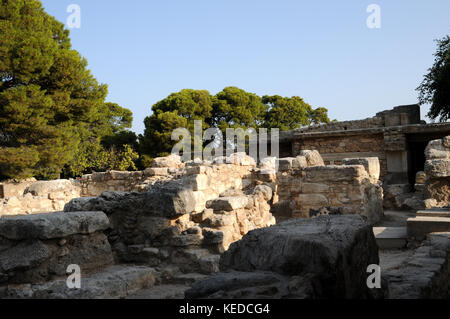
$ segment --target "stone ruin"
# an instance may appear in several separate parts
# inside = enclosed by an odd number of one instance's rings
[[[443,292],[448,285],[448,260],[450,249],[449,234],[430,234],[417,250],[400,260],[412,271],[399,275],[394,268],[384,276],[382,290],[369,290],[365,283],[368,265],[379,263],[378,245],[371,227],[383,218],[383,191],[380,180],[380,165],[377,158],[347,158],[339,165],[326,165],[318,152],[303,150],[298,156],[278,159],[268,158],[257,165],[253,159],[244,154],[234,154],[223,163],[218,159],[214,162],[193,161],[183,164],[177,155],[155,159],[153,167],[141,172],[107,172],[88,175],[77,181],[28,182],[21,195],[20,190],[0,203],[0,269],[0,298],[184,298],[246,298],[250,297],[287,298],[359,298],[416,297],[449,297]],[[449,158],[430,158],[425,183],[431,197],[437,204],[448,201],[448,192],[441,186],[449,181],[444,172]],[[68,265],[79,265],[83,273],[81,289],[69,289],[66,284]],[[419,284],[413,280],[418,271],[410,266],[423,258],[431,274],[419,278]],[[42,210],[30,206],[36,199],[46,203]],[[432,148],[448,147],[445,139],[440,143],[430,144]],[[61,202],[65,203],[64,212],[58,212]],[[8,193],[8,185],[3,185],[2,194]],[[402,275],[400,283],[394,279]]]

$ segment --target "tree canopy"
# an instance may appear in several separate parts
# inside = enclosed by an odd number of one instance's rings
[[[115,104],[105,103],[108,86],[98,83],[87,68],[87,61],[76,51],[71,48],[68,30],[53,17],[45,13],[39,0],[3,0],[0,4],[0,116],[0,177],[8,177],[19,178],[33,176],[45,178],[53,178],[58,176],[64,166],[73,161],[80,152],[90,144],[99,143],[103,136],[112,135],[131,124],[131,112],[122,108]]]
[[[440,121],[446,121],[450,119],[450,37],[448,35],[437,41],[437,50],[435,54],[435,60],[433,65],[425,76],[423,81],[417,89],[419,92],[419,100],[421,104],[432,104],[428,116],[429,118],[434,119],[439,118]]]
[[[265,118],[265,127],[270,128],[278,128],[283,131],[286,130],[290,130],[313,124],[328,123],[331,121],[328,117],[328,110],[324,108],[320,108],[314,109],[301,98],[297,96],[288,98],[276,95],[274,96],[264,96],[262,100],[264,104],[268,105],[268,111]]]
[[[236,87],[226,87],[220,92],[213,96],[208,91],[187,89],[172,94],[152,106],[153,113],[145,119],[145,133],[139,137],[141,153],[152,157],[165,155],[169,153],[176,142],[171,140],[171,135],[173,130],[180,127],[188,128],[192,133],[194,120],[203,120],[203,129],[211,127],[219,128],[225,134],[226,128],[278,128],[282,130],[288,130],[315,123],[329,123],[327,109],[321,107],[314,109],[299,97],[266,96],[262,98],[254,93],[250,93]]]

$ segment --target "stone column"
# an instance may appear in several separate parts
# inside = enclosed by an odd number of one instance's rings
[[[387,174],[384,180],[386,184],[409,184],[408,175],[409,164],[406,137],[403,133],[396,131],[390,131],[384,133],[384,140],[387,164]]]

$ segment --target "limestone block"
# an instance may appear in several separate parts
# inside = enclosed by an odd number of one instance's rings
[[[189,166],[185,168],[186,174],[186,175],[190,175],[207,174],[211,174],[212,172],[212,168],[207,166]]]
[[[166,167],[156,167],[152,168],[148,168],[144,171],[144,175],[147,176],[166,176],[170,173],[168,173],[168,168]]]
[[[52,206],[52,210],[57,212],[58,211],[63,211],[64,209],[64,208],[66,201],[64,200],[55,200],[54,202],[53,200]]]
[[[450,135],[445,137],[442,140],[442,145],[446,148],[450,150]]]
[[[155,186],[148,191],[143,193],[104,192],[100,197],[83,199],[75,199],[65,205],[65,211],[102,211],[109,215],[115,213],[119,214],[129,212],[131,209],[136,214],[152,215],[156,217],[176,217],[193,212],[195,208],[195,198],[192,190],[186,188],[182,181],[169,181],[161,185]]]
[[[306,181],[313,183],[321,183],[325,182],[329,184],[337,182],[341,183],[342,182],[354,182],[363,178],[369,178],[368,174],[365,169],[362,165],[341,166],[334,165],[324,166],[308,167],[303,170],[306,174]]]
[[[307,160],[305,156],[298,156],[293,160],[292,164],[294,169],[296,169],[303,168],[308,166],[308,164]]]
[[[416,184],[425,184],[426,182],[426,173],[422,171],[418,172],[417,171],[416,178]]]
[[[6,205],[12,208],[17,207],[21,207],[21,203],[19,199],[15,196],[11,197],[9,197],[6,201]]]
[[[41,181],[35,182],[26,188],[24,194],[30,193],[35,196],[46,195],[51,193],[66,192],[71,192],[76,187],[68,180],[55,180],[53,181]],[[81,191],[81,189],[78,190]]]
[[[78,264],[85,273],[95,269],[101,268],[112,263],[113,259],[110,246],[106,237],[102,232],[96,232],[88,235],[73,234],[58,242],[54,240],[38,240],[34,239],[24,240],[15,246],[0,252],[0,273],[4,273],[7,276],[0,278],[0,282],[5,281],[10,284],[31,283],[42,282],[50,280],[54,276],[62,276],[66,275],[67,266],[73,264]]]
[[[194,246],[200,246],[203,240],[203,236],[198,234],[187,234],[185,235],[175,236],[171,238],[170,242],[172,246],[179,247]]]
[[[294,158],[290,157],[288,158],[280,158],[278,161],[278,169],[281,171],[288,171],[292,169],[293,167],[293,162]]]
[[[208,201],[207,206],[209,208],[215,209],[213,210],[215,211],[232,211],[240,208],[244,208],[247,205],[248,201],[246,196],[235,196],[231,197],[223,197],[212,200],[213,201]]]
[[[432,160],[427,160],[425,163],[425,171],[427,175],[427,176],[432,177],[438,178],[442,177],[446,177],[450,176],[450,159],[436,159]]]
[[[236,218],[234,215],[214,214],[213,215],[209,217],[206,221],[209,225],[211,227],[215,227],[230,226],[236,223]]]
[[[205,194],[201,191],[195,191],[194,190],[193,195],[195,202],[194,211],[197,212],[201,212],[205,209],[207,200]]]
[[[249,166],[256,167],[256,163],[254,159],[243,152],[238,152],[240,153],[234,153],[230,155],[227,159],[227,163],[230,164],[240,165],[243,166]]]
[[[430,160],[437,159],[449,159],[450,157],[450,148],[444,146],[444,142],[443,138],[438,140],[434,140],[430,142],[429,143],[425,150],[425,153],[426,159]]]
[[[325,165],[323,160],[319,152],[315,150],[314,151],[308,150],[302,150],[299,155],[305,157],[307,161],[308,166],[323,166]]]
[[[224,236],[224,231],[211,228],[203,228],[203,232],[204,242],[206,245],[217,244],[219,244],[223,242]]]
[[[359,158],[345,159],[342,161],[343,165],[363,165],[368,173],[370,177],[376,181],[379,180],[380,174],[380,166],[379,159],[376,157],[370,157],[366,158]]]
[[[277,159],[276,157],[268,157],[261,160],[259,166],[261,170],[274,171],[275,171],[276,167]]]
[[[110,171],[109,174],[110,178],[116,180],[125,180],[130,178],[131,176],[131,172],[125,171]]]
[[[161,217],[157,217],[141,215],[137,220],[137,229],[141,232],[148,238],[152,240],[162,235],[165,230],[170,227],[171,224],[169,219]]]
[[[255,195],[262,195],[265,201],[268,201],[272,199],[273,193],[272,188],[266,185],[258,185],[254,188],[253,193]]]
[[[290,288],[286,292],[285,296],[292,295],[292,291],[311,298],[372,298],[373,292],[367,286],[367,266],[374,264],[379,264],[378,249],[373,232],[372,227],[368,226],[360,216],[350,215],[346,216],[322,216],[311,219],[298,219],[286,221],[272,227],[255,230],[245,235],[241,241],[235,243],[220,258],[220,270],[225,272],[238,271],[248,273],[245,277],[236,277],[232,280],[217,280],[217,275],[195,284],[192,289],[185,295],[191,297],[211,297],[237,290],[241,288],[250,291],[256,286],[261,286],[260,291],[266,291],[269,284],[279,282],[278,279],[271,279],[266,275],[253,278],[262,272],[269,272],[291,283]],[[283,295],[283,288],[275,291]],[[314,287],[321,286],[319,290],[311,288],[314,282]],[[250,273],[253,279],[249,279]]]
[[[213,209],[204,209],[203,211],[199,213],[195,213],[191,214],[191,218],[194,222],[199,223],[201,223],[213,215],[214,211]]]
[[[76,234],[89,234],[108,229],[110,226],[109,220],[103,212],[78,212],[64,213],[60,213],[44,214],[40,214],[24,216],[18,216],[10,218],[0,218],[0,236],[12,240],[37,239],[48,239],[61,238]]]

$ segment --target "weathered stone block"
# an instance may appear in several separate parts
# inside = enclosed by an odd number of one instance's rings
[[[271,289],[278,298],[292,296],[299,298],[373,298],[374,294],[367,286],[367,267],[372,264],[379,264],[378,249],[372,229],[359,215],[346,216],[322,216],[312,219],[299,219],[286,221],[272,227],[251,231],[240,241],[232,244],[229,250],[222,255],[220,261],[220,270],[225,272],[196,283],[186,295],[192,298],[222,296],[240,298],[234,292],[245,289],[251,297],[259,291],[263,294],[273,285],[279,288]],[[236,272],[245,272],[247,275],[240,275]],[[234,277],[229,281],[229,276]]]
[[[342,161],[343,165],[363,165],[365,168],[370,177],[376,181],[379,180],[380,176],[380,166],[379,159],[376,157],[370,157],[366,158],[359,158],[345,159]]]
[[[293,167],[293,162],[294,158],[290,157],[291,158],[282,158],[278,159],[278,169],[281,171],[288,171],[292,169]]]
[[[177,168],[181,166],[182,164],[181,157],[177,155],[172,154],[172,155],[166,157],[154,158],[152,163],[152,167],[157,168],[167,167],[172,168]]]
[[[422,171],[418,172],[417,171],[416,178],[416,184],[425,184],[426,182],[426,173]]]
[[[191,214],[191,218],[194,222],[199,223],[201,223],[207,219],[214,214],[214,210],[212,209],[204,209],[203,211],[199,213],[195,213]]]
[[[444,145],[444,141],[441,139],[437,140],[430,141],[425,151],[425,155],[427,159],[431,160],[436,159],[449,159],[450,157],[450,148],[445,146]]]
[[[298,169],[307,167],[308,165],[308,164],[307,160],[305,156],[297,156],[292,162],[292,166],[294,169]]]
[[[198,174],[200,175],[195,175],[187,177],[187,185],[193,189],[191,190],[198,191],[202,191],[208,189],[209,185],[209,180],[208,176],[203,174]]]
[[[108,216],[114,213],[125,213],[132,210],[135,214],[144,214],[162,217],[174,217],[189,214],[195,210],[195,198],[192,190],[187,188],[179,181],[170,181],[162,185],[159,185],[144,193],[134,193],[104,192],[100,197],[80,200],[78,199],[72,201],[65,206],[65,211],[93,210],[105,212]]]
[[[96,212],[79,212],[63,213],[41,214],[23,216],[19,216],[8,218],[0,218],[0,236],[12,240],[37,239],[46,239],[63,238],[75,234],[89,234],[110,228],[109,218],[102,212]]]
[[[73,190],[79,191],[80,193],[81,189],[77,188],[68,180],[56,180],[52,181],[41,181],[35,182],[26,188],[24,194],[29,193],[35,196],[46,195],[53,193],[59,193],[70,192]]]
[[[302,150],[299,155],[305,157],[309,166],[323,166],[325,165],[323,160],[319,152],[315,150]]]
[[[324,206],[328,205],[328,201],[327,197],[321,194],[300,194],[299,196],[299,200],[301,204],[301,205],[308,206]]]
[[[195,207],[194,211],[197,212],[201,212],[205,209],[207,200],[206,199],[204,192],[200,191],[195,191],[193,192],[195,203]]]
[[[323,166],[309,167],[304,169],[308,182],[317,183],[325,182],[329,184],[336,182],[354,182],[359,180],[363,178],[367,178],[368,175],[365,169],[362,165],[340,166],[332,165],[327,166]]]
[[[232,211],[240,208],[244,208],[247,205],[248,201],[246,196],[235,196],[231,197],[224,197],[218,198],[207,203],[207,207],[210,208],[214,209],[214,211]]]
[[[211,227],[217,227],[230,226],[236,223],[236,217],[233,215],[213,214],[215,215],[210,216],[206,221]]]
[[[428,176],[437,178],[450,176],[450,159],[436,159],[432,160],[427,160],[425,163],[425,171]]]
[[[250,166],[255,167],[256,165],[256,163],[254,159],[243,152],[239,152],[241,153],[234,153],[227,157],[226,162],[226,163],[231,164],[239,165],[244,166]]]
[[[155,167],[153,168],[147,168],[144,172],[145,176],[166,176],[170,173],[168,173],[168,168],[166,167]]]
[[[218,230],[211,228],[203,228],[203,230],[204,244],[208,245],[215,244],[219,244],[223,242],[224,238],[224,233],[222,230]]]
[[[304,193],[310,194],[321,193],[326,193],[330,191],[330,186],[326,184],[316,183],[302,183],[301,186],[301,192]]]

